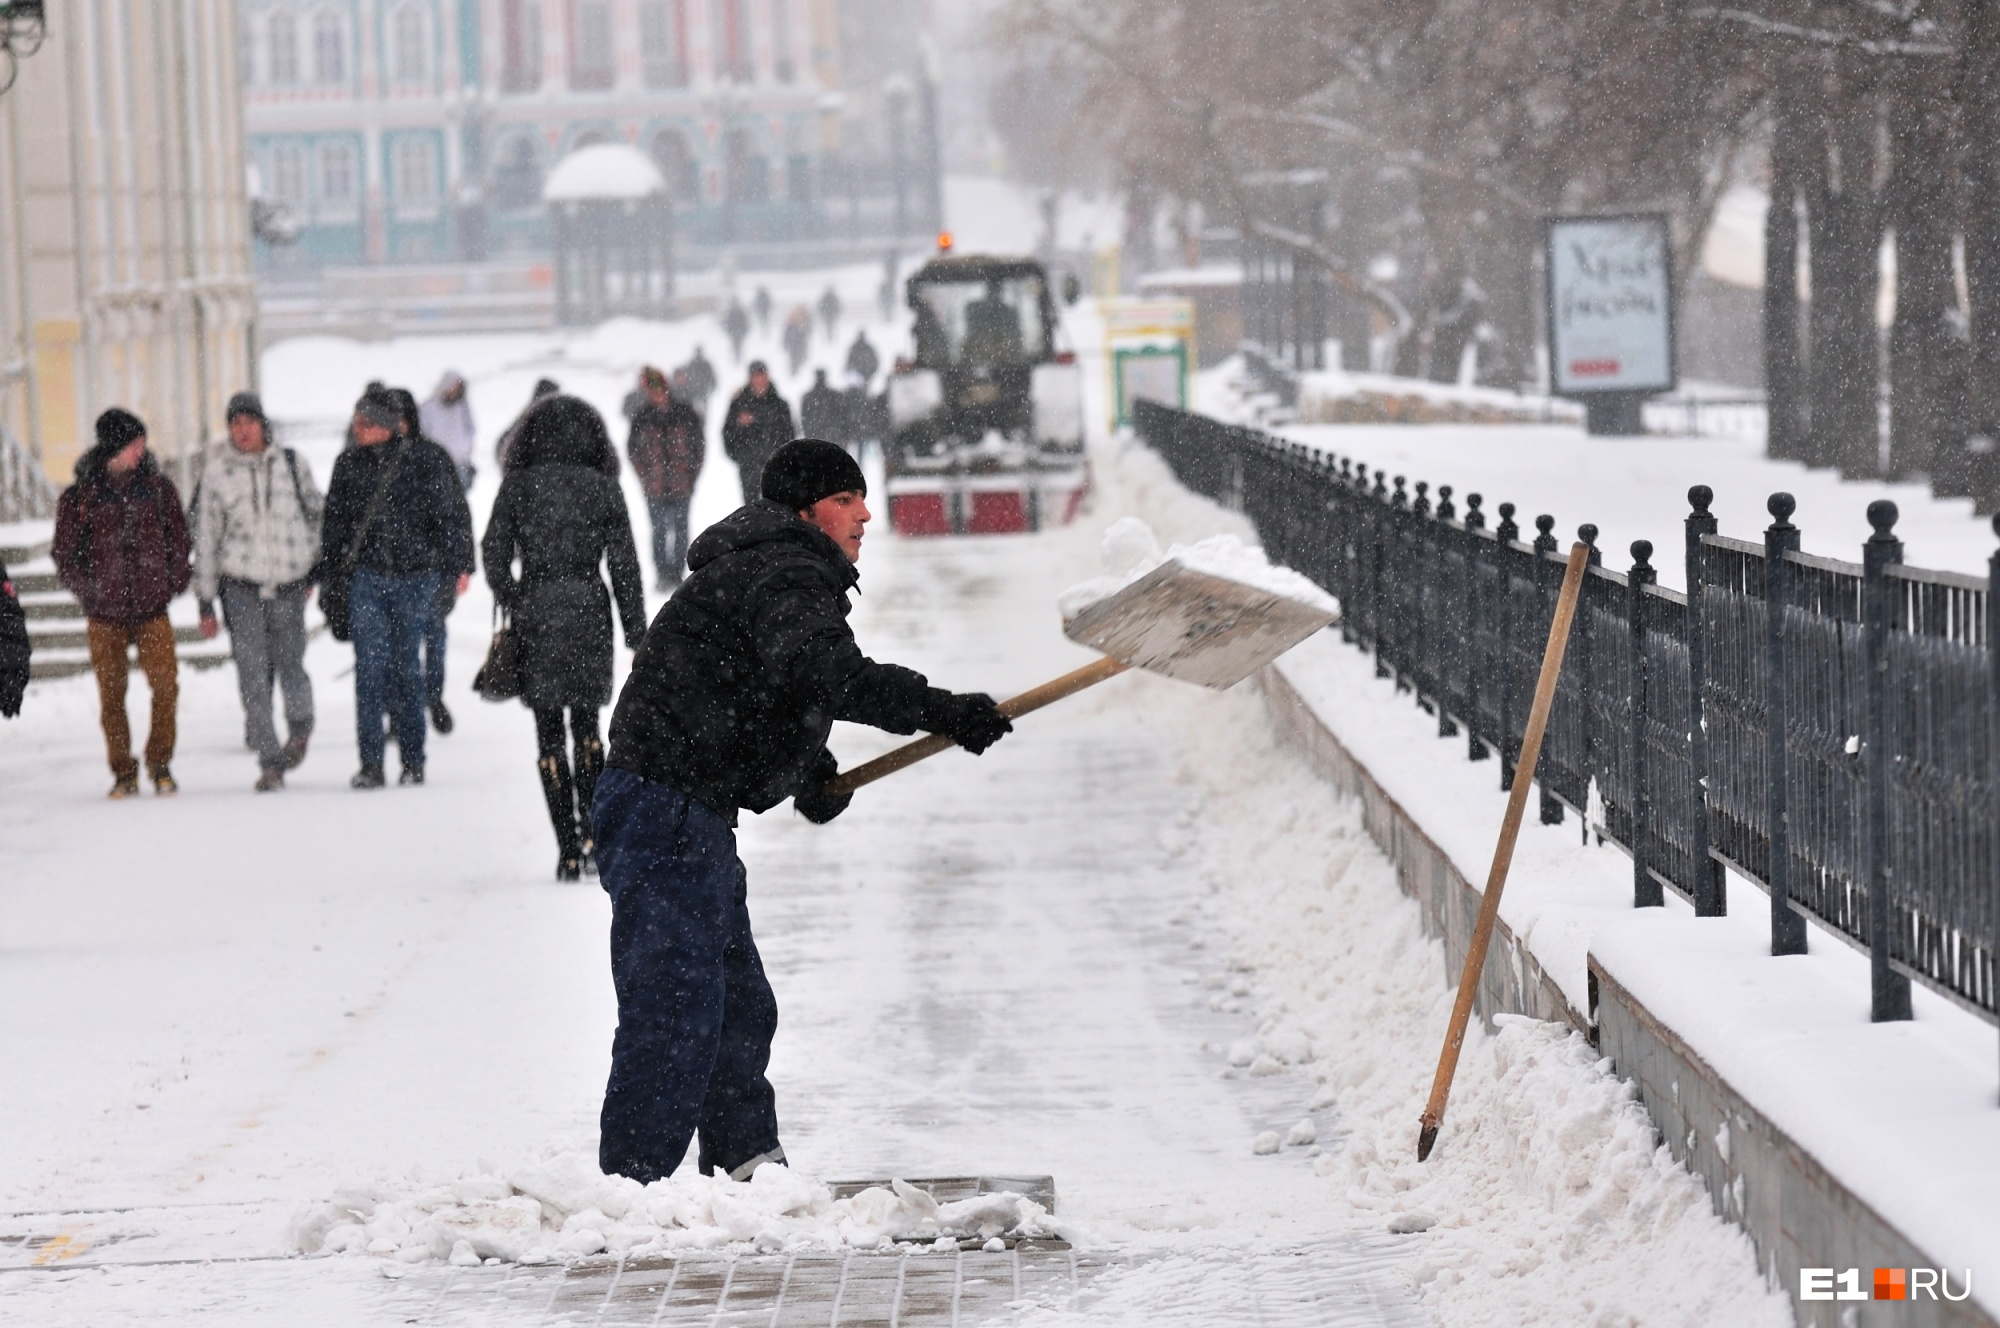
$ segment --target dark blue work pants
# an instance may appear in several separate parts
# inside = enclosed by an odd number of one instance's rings
[[[378,767],[383,764],[385,744],[383,723],[385,712],[396,727],[402,766],[421,770],[425,762],[424,688],[419,657],[420,643],[430,621],[438,584],[437,574],[388,575],[363,568],[354,572],[351,584],[351,633],[356,655],[356,719],[359,754],[363,765]]]
[[[779,1147],[774,1091],[765,1075],[777,1022],[776,1002],[753,941],[746,903],[746,878],[731,827],[712,809],[676,790],[615,767],[603,771],[593,803],[600,882],[612,900],[611,963],[620,1014],[601,1119],[600,1167],[645,1183],[673,1174],[698,1132],[702,1173],[728,1172]]]

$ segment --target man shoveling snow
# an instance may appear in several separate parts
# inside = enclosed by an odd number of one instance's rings
[[[690,576],[651,624],[614,711],[607,764],[595,800],[600,878],[614,905],[610,952],[620,1015],[601,1121],[601,1170],[647,1183],[672,1175],[698,1132],[700,1170],[746,1180],[762,1162],[784,1160],[767,1068],[778,1012],[751,933],[734,830],[740,809],[763,813],[789,796],[806,819],[824,824],[852,799],[824,791],[838,765],[825,743],[835,718],[898,733],[933,732],[979,754],[1013,727],[988,696],[933,689],[921,674],[863,656],[846,619],[868,513],[862,471],[840,446],[807,438],[781,448],[762,472],[761,496],[704,532],[689,550]]]

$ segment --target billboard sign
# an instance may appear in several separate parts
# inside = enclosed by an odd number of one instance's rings
[[[1676,387],[1672,257],[1667,218],[1662,214],[1554,217],[1545,221],[1548,286],[1548,335],[1553,391],[1559,395],[1666,392]]]

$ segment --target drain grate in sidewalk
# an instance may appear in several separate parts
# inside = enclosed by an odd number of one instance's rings
[[[431,1300],[420,1322],[429,1325],[525,1322],[611,1328],[672,1328],[683,1325],[774,1328],[952,1328],[1003,1321],[1021,1301],[1064,1307],[1073,1301],[1080,1279],[1107,1262],[1044,1242],[1023,1241],[1007,1251],[914,1254],[803,1252],[797,1254],[740,1256],[687,1255],[674,1259],[588,1262],[561,1269],[507,1267],[454,1270],[423,1269],[404,1280],[408,1291]]]

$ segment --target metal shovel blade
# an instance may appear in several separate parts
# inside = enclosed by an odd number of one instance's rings
[[[1232,580],[1194,571],[1171,559],[1127,587],[1081,611],[1063,625],[1067,637],[1132,666],[1217,689],[1233,686],[1334,620],[1334,615],[1319,607]]]

